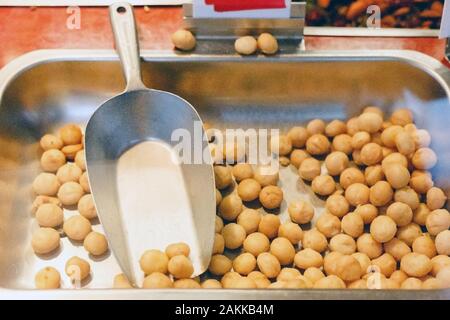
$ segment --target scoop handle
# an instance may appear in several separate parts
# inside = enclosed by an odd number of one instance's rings
[[[110,18],[115,40],[116,48],[118,52],[122,65],[123,72],[127,83],[126,86],[126,91],[132,91],[145,88],[142,80],[140,66],[140,60],[138,39],[137,34],[134,15],[132,6],[129,3],[123,2],[111,4],[109,8]]]

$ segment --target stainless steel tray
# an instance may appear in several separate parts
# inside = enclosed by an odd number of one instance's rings
[[[316,117],[325,119],[346,118],[357,113],[366,105],[379,105],[387,111],[396,106],[409,106],[418,116],[418,125],[429,130],[433,138],[433,147],[439,155],[439,165],[432,171],[438,185],[450,192],[450,145],[447,140],[450,120],[450,71],[439,62],[420,53],[409,51],[334,51],[304,52],[273,57],[242,57],[223,55],[178,55],[172,52],[143,51],[143,78],[149,87],[170,91],[186,98],[196,106],[204,121],[217,128],[288,128]],[[63,242],[64,250],[54,259],[47,261],[35,257],[29,245],[31,229],[36,227],[29,209],[32,200],[30,184],[39,170],[38,153],[38,140],[41,135],[67,122],[85,123],[101,102],[122,90],[124,85],[117,56],[114,51],[75,50],[47,50],[31,52],[15,60],[0,71],[0,298],[116,299],[210,299],[238,299],[242,298],[265,299],[413,299],[450,299],[450,290],[415,291],[359,290],[139,290],[111,290],[113,276],[119,271],[113,255],[92,263],[94,276],[79,290],[32,290],[34,273],[44,265],[54,265],[61,270],[65,259],[73,254],[86,255],[82,248]],[[281,177],[293,178],[288,168]]]

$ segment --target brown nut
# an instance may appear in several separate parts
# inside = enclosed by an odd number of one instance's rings
[[[345,191],[345,197],[350,204],[354,206],[362,205],[367,203],[369,202],[370,192],[369,188],[365,185],[361,183],[355,183],[347,187]]]
[[[413,217],[413,213],[410,207],[407,205],[403,203],[399,202],[394,202],[387,208],[386,215],[390,217],[399,227],[405,226],[411,223]]]
[[[270,209],[274,209],[279,207],[280,206],[283,199],[283,191],[277,186],[265,186],[261,191],[259,195],[259,199],[261,203],[265,208]]]
[[[310,222],[314,216],[314,207],[308,202],[300,200],[301,201],[295,201],[290,203],[288,209],[289,214],[292,221],[297,223],[300,224],[305,224]]]
[[[322,155],[328,153],[330,149],[330,143],[326,136],[322,134],[312,134],[314,135],[310,136],[306,142],[306,149],[309,154],[314,155]]]
[[[317,194],[322,196],[326,196],[332,194],[336,189],[336,185],[334,180],[331,176],[327,175],[322,175],[314,178],[312,182],[312,190]]]
[[[370,189],[370,193],[369,198],[370,201],[373,205],[378,207],[383,206],[387,204],[392,200],[394,193],[389,183],[385,181],[379,181],[373,185]]]
[[[309,135],[306,129],[307,128],[297,126],[290,129],[287,135],[290,139],[293,147],[298,148],[303,148],[305,145],[307,138],[308,140]]]
[[[350,185],[360,183],[360,184],[364,184],[365,183],[365,179],[364,174],[357,168],[355,168],[351,167],[353,168],[348,168],[343,171],[340,176],[340,185],[345,189],[347,189]]]
[[[333,176],[339,175],[340,174],[347,168],[349,164],[349,160],[347,155],[345,153],[338,151],[334,151],[327,156],[325,160],[325,165],[329,174]]]
[[[180,29],[173,33],[171,37],[171,40],[173,44],[177,49],[185,51],[191,51],[196,45],[196,40],[193,34],[189,31]]]

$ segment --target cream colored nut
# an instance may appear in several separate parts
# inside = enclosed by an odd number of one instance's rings
[[[76,256],[74,256],[67,261],[65,267],[65,273],[70,277],[72,281],[81,281],[87,278],[90,274],[90,264],[85,260]]]
[[[71,217],[64,222],[63,229],[65,233],[71,240],[78,241],[83,241],[86,237],[92,230],[91,224],[88,219],[80,215],[76,215]]]
[[[59,129],[59,135],[65,146],[66,145],[73,145],[82,143],[82,132],[79,126],[78,126],[74,124],[68,124]]]
[[[428,148],[419,148],[414,154],[411,160],[415,168],[421,170],[428,170],[432,168],[436,165],[437,161],[437,157],[433,150],[432,150]]]
[[[310,222],[313,218],[314,216],[314,207],[308,202],[301,200],[299,201],[295,201],[290,203],[288,209],[289,214],[292,221],[299,224],[306,224]]]
[[[383,170],[384,170],[392,164],[397,164],[402,166],[406,168],[408,168],[408,159],[403,155],[397,152],[395,152],[390,154],[384,158],[381,165],[382,165]]]
[[[359,252],[356,252],[351,255],[360,263],[361,269],[361,276],[367,275],[365,274],[369,272],[369,269],[371,265],[371,261],[367,254]]]
[[[65,205],[69,206],[77,204],[85,192],[79,183],[71,181],[63,184],[61,186],[58,191],[57,195],[63,205]]]
[[[173,277],[177,279],[181,279],[190,278],[194,272],[194,268],[192,263],[189,259],[189,258],[184,255],[177,255],[170,258],[170,259],[168,263],[168,270],[169,272]]]
[[[37,272],[35,276],[35,285],[36,289],[56,289],[60,288],[60,284],[61,280],[60,274],[55,268],[51,267],[46,267]]]
[[[252,209],[244,209],[239,215],[237,219],[237,223],[242,226],[245,230],[247,234],[249,234],[257,231],[262,216],[261,213],[256,210]]]
[[[404,126],[408,124],[413,123],[413,116],[412,112],[409,109],[403,108],[399,109],[398,109],[392,113],[390,120],[392,124],[397,125]]]
[[[298,169],[304,160],[310,157],[310,155],[304,150],[300,149],[296,149],[294,150],[293,150],[290,156],[290,162],[292,165]]]
[[[70,182],[68,181],[78,182],[82,174],[82,170],[76,165],[72,163],[66,163],[58,169],[56,175],[60,183]]]
[[[325,160],[325,165],[329,174],[333,176],[341,174],[348,166],[349,165],[349,161],[348,157],[345,153],[338,151],[334,151],[327,156]]]
[[[367,144],[362,147],[360,155],[362,163],[368,166],[371,166],[376,164],[380,162],[383,158],[383,152],[381,146],[375,143],[372,142]]]
[[[273,278],[277,277],[281,270],[280,262],[278,260],[275,256],[270,253],[266,252],[262,252],[264,253],[259,254],[257,258],[257,264],[259,269],[265,276],[269,278]]]
[[[63,223],[64,217],[63,210],[57,205],[53,203],[45,203],[38,208],[36,212],[36,218],[38,222],[41,227],[48,227],[53,228],[59,226]]]
[[[303,236],[302,243],[303,248],[310,248],[320,253],[326,250],[328,246],[327,239],[322,233],[315,229],[310,229],[312,230],[305,231]]]
[[[348,134],[340,134],[333,138],[332,144],[333,150],[343,152],[348,155],[352,153],[353,149],[352,144],[352,137]]]
[[[90,232],[85,238],[83,242],[83,245],[86,250],[87,251],[94,256],[98,256],[102,255],[107,252],[108,248],[108,243],[105,236],[103,234],[96,232]]]
[[[381,139],[384,146],[391,148],[395,147],[396,145],[395,140],[396,142],[396,136],[400,133],[404,131],[403,127],[402,127],[398,125],[392,125],[384,130],[381,134]]]
[[[63,146],[63,141],[58,137],[51,134],[45,134],[40,140],[40,144],[41,148],[45,151],[52,149],[61,149]]]
[[[81,170],[86,171],[86,167],[85,152],[84,150],[81,150],[77,152],[75,156],[75,163]]]
[[[401,202],[406,204],[413,210],[417,209],[418,208],[420,204],[420,200],[418,195],[412,188],[408,187],[404,187],[404,188],[396,190],[394,196],[394,200],[397,202]]]
[[[330,150],[330,143],[328,139],[325,135],[321,134],[312,134],[314,135],[310,136],[306,142],[306,149],[309,154],[314,155],[322,155],[328,153]]]
[[[443,230],[445,231],[441,231],[436,237],[435,240],[435,244],[437,252],[440,255],[450,255],[450,230]]]
[[[252,254],[247,252],[248,253],[243,253],[236,257],[233,261],[233,270],[238,273],[242,275],[247,275],[253,271],[255,271],[254,270],[256,266],[256,259]]]
[[[384,253],[384,254],[377,258],[372,260],[372,265],[374,265],[378,267],[380,271],[380,273],[387,277],[390,277],[397,267],[397,263],[393,256],[388,253]]]
[[[309,122],[308,123],[306,129],[308,133],[310,136],[316,134],[322,134],[326,131],[325,130],[326,125],[324,121],[320,119],[314,119]]]
[[[308,181],[312,181],[315,177],[319,176],[321,172],[321,165],[319,161],[313,158],[305,158],[301,163],[298,171],[301,178]]]
[[[222,235],[218,233],[215,233],[214,241],[213,245],[213,249],[212,254],[222,254],[224,251],[225,246],[225,242],[224,239]]]
[[[55,230],[51,228],[40,228],[34,232],[32,236],[31,243],[33,250],[36,254],[46,254],[51,252],[57,249],[60,245],[60,237],[59,233]]]
[[[326,196],[331,194],[335,192],[336,188],[336,184],[333,178],[329,175],[322,175],[314,178],[312,182],[312,190],[317,194],[322,196]]]
[[[171,279],[166,275],[162,273],[158,272],[153,272],[153,273],[145,277],[143,283],[142,288],[151,289],[173,288],[173,283]]]
[[[230,271],[232,267],[232,261],[227,257],[223,255],[217,254],[218,255],[213,255],[211,258],[210,264],[208,269],[212,274],[217,275],[223,275]]]
[[[271,152],[278,155],[283,156],[289,155],[292,150],[292,143],[289,137],[284,135],[280,135],[276,137],[278,138],[272,137],[270,141],[271,151]]]
[[[244,201],[252,201],[258,198],[259,195],[261,191],[261,187],[259,183],[256,180],[252,179],[243,179],[239,184],[237,188],[237,191],[240,198]]]
[[[345,282],[341,279],[338,277],[334,275],[330,275],[328,276],[318,280],[314,285],[314,289],[345,289],[346,287]]]
[[[159,272],[165,274],[168,270],[168,265],[169,259],[165,253],[159,250],[148,250],[144,252],[139,261],[140,267],[146,276],[155,272]]]
[[[298,148],[303,148],[305,145],[307,138],[308,140],[309,135],[305,127],[295,126],[297,127],[293,127],[289,130],[287,135],[290,139],[293,147]]]
[[[360,215],[364,223],[364,224],[368,224],[372,222],[377,216],[378,214],[378,210],[374,205],[370,204],[364,204],[366,205],[361,205],[356,207],[355,212],[359,215]]]
[[[309,248],[305,248],[295,254],[294,261],[295,266],[300,269],[307,269],[313,267],[319,268],[322,267],[323,263],[323,258],[321,254]]]
[[[171,37],[171,40],[173,44],[177,49],[185,51],[189,51],[193,50],[196,45],[196,40],[193,34],[189,31],[180,29],[173,33]]]
[[[279,237],[283,237],[287,239],[295,246],[302,240],[303,236],[303,232],[301,228],[298,224],[289,221],[284,223],[279,227],[278,231],[278,235]]]
[[[374,106],[368,106],[363,109],[363,113],[373,113],[377,114],[381,117],[383,118],[384,117],[384,113],[382,109],[378,107]]]
[[[332,275],[336,274],[336,263],[339,258],[343,256],[343,254],[337,251],[333,251],[325,255],[324,260],[324,264],[323,269],[327,275]]]
[[[421,289],[428,290],[429,290],[441,289],[441,282],[435,278],[429,278],[423,281]]]
[[[423,254],[430,258],[430,259],[436,255],[437,251],[436,252],[436,247],[434,242],[429,235],[424,234],[423,236],[417,237],[414,241],[412,245],[413,252]]]
[[[408,277],[408,275],[404,272],[400,270],[395,270],[390,277],[390,279],[396,282],[401,285],[401,283],[407,279]]]
[[[382,129],[383,119],[379,114],[371,112],[365,112],[367,113],[362,113],[358,118],[358,126],[361,131],[365,131],[370,133],[374,133]]]
[[[431,143],[431,137],[427,130],[421,129],[414,131],[412,134],[415,144],[416,149],[429,147],[429,146]]]
[[[243,36],[245,37],[241,37],[236,40],[234,45],[236,52],[242,55],[250,55],[255,53],[257,49],[257,41],[254,37],[250,36]]]
[[[261,191],[259,195],[259,199],[264,208],[271,209],[279,208],[283,199],[283,193],[282,189],[277,186],[265,186]]]
[[[338,217],[335,216],[329,213],[325,212],[320,216],[316,222],[316,228],[323,234],[328,238],[330,238],[334,236],[339,233],[340,233],[341,229],[341,222]]]
[[[278,281],[289,281],[294,279],[298,279],[302,277],[300,271],[294,268],[293,268],[286,267],[282,268],[276,279]]]
[[[353,168],[348,168],[343,171],[340,176],[340,185],[345,189],[347,189],[350,185],[358,183],[364,184],[365,183],[365,179],[364,174],[357,168],[355,168],[351,167]]]
[[[365,279],[357,279],[359,280],[352,281],[347,284],[347,288],[350,289],[368,289],[367,282],[367,280]]]
[[[436,276],[436,278],[440,284],[440,288],[444,288],[445,289],[450,288],[450,267],[443,267]]]
[[[407,168],[399,164],[390,164],[384,168],[384,172],[387,180],[391,185],[393,188],[398,189],[405,187],[408,185],[410,178],[410,174]]]
[[[397,231],[397,227],[394,220],[388,216],[377,216],[372,222],[370,228],[370,232],[374,239],[379,242],[382,243],[390,241],[395,235]]]
[[[276,38],[270,34],[268,33],[263,33],[257,38],[257,43],[259,50],[265,54],[270,55],[275,54],[278,50],[278,43]]]
[[[226,225],[225,225],[222,231],[222,236],[224,237],[225,247],[229,249],[236,249],[240,247],[243,243],[246,237],[246,233],[244,228],[241,226],[235,223],[230,223]]]
[[[40,195],[36,197],[32,204],[31,209],[32,214],[36,214],[36,213],[38,209],[41,205],[50,203],[51,204],[57,205],[58,207],[62,207],[62,204],[58,198],[48,196]]]
[[[411,223],[407,225],[399,228],[396,237],[404,242],[409,246],[411,247],[414,240],[418,237],[422,235],[422,232],[420,226],[414,223]]]
[[[351,205],[356,206],[365,204],[369,202],[370,193],[370,189],[365,185],[361,183],[355,183],[349,186],[348,186],[346,190],[345,191],[345,197],[346,199]]]
[[[234,282],[242,277],[239,273],[235,272],[227,272],[227,273],[223,275],[220,281],[221,281],[221,286],[222,284],[223,288],[231,288],[231,287]]]
[[[392,200],[394,193],[389,183],[385,181],[377,181],[370,189],[369,200],[373,205],[378,207],[386,205]]]
[[[55,149],[49,149],[42,154],[40,162],[41,166],[42,169],[47,172],[51,172],[53,173],[55,172],[62,166],[66,163],[66,158],[63,152],[59,150]]]
[[[268,166],[258,166],[254,171],[254,179],[263,187],[270,185],[272,185],[276,186],[278,182],[279,178],[279,172],[275,170],[272,167]]]
[[[360,278],[362,272],[360,263],[357,259],[350,255],[344,255],[336,259],[336,275],[341,279],[345,281],[354,281]]]
[[[347,214],[349,210],[349,204],[345,197],[341,195],[335,194],[333,194],[328,197],[326,201],[325,206],[328,212],[335,216],[340,218]]]
[[[418,193],[424,194],[426,193],[433,187],[434,183],[431,176],[432,175],[424,174],[415,175],[416,172],[421,172],[419,171],[414,171],[411,177],[409,185],[413,189]]]
[[[180,279],[173,282],[173,288],[180,289],[201,289],[201,285],[196,281],[192,279]]]
[[[415,143],[413,138],[411,134],[405,131],[402,131],[397,134],[395,138],[395,141],[397,149],[400,153],[407,156],[413,153],[414,153],[416,146],[415,148]]]
[[[245,252],[249,252],[250,253],[256,257],[261,253],[264,252],[268,252],[270,248],[270,242],[267,236],[264,234],[260,232],[254,232],[256,233],[249,234],[244,241],[243,246]]]
[[[359,213],[355,212],[350,212],[342,218],[341,223],[342,228],[343,232],[350,236],[354,238],[357,238],[364,233],[364,223],[363,219]]]
[[[426,204],[422,203],[421,202],[419,206],[413,213],[413,219],[414,223],[418,224],[422,226],[425,226],[426,222],[426,219],[431,211],[429,209]]]
[[[406,279],[401,283],[400,289],[412,290],[418,290],[422,289],[422,282],[421,280],[416,278],[411,277]]]
[[[399,202],[393,202],[387,209],[387,210],[386,214],[400,227],[405,226],[411,223],[413,217],[413,213],[410,207],[406,204]]]
[[[239,163],[234,166],[233,167],[231,171],[233,175],[237,182],[243,181],[244,179],[248,179],[253,178],[253,170],[251,165],[249,164],[243,163]]]
[[[307,268],[304,272],[304,277],[305,277],[310,280],[313,284],[317,282],[319,280],[325,277],[324,273],[318,268],[314,267],[309,267],[311,268]]]
[[[410,248],[406,243],[402,241],[397,238],[393,238],[393,239],[383,244],[385,252],[391,255],[396,261],[401,261],[402,257],[411,252]]]
[[[64,146],[61,150],[67,160],[73,161],[74,160],[76,155],[79,151],[83,150],[83,145],[81,144],[78,144],[74,145],[70,145]]]
[[[400,266],[401,270],[407,274],[412,277],[422,277],[428,274],[432,269],[432,264],[430,259],[425,255],[417,253],[411,252],[413,253],[406,254],[401,260]]]
[[[364,233],[364,234],[360,236],[357,240],[356,245],[357,243],[357,250],[362,253],[364,253],[371,259],[373,259],[379,257],[382,253],[383,249],[382,248],[382,244],[378,242],[368,233]]]
[[[273,214],[267,214],[263,216],[262,217],[260,223],[258,227],[258,231],[266,235],[269,239],[273,239],[277,236],[278,230],[281,224],[280,219],[279,217]]]
[[[201,287],[204,289],[221,289],[222,287],[221,283],[217,280],[213,279],[208,279],[201,283]]]
[[[433,187],[428,190],[428,191],[426,195],[427,205],[430,210],[432,210],[441,209],[445,204],[447,200],[447,197],[441,188]]]
[[[354,239],[350,236],[345,234],[338,234],[331,238],[329,246],[331,250],[332,251],[336,251],[346,255],[349,255],[355,253],[356,249],[356,243]]]
[[[340,120],[334,120],[332,121],[326,125],[325,130],[325,134],[329,137],[334,137],[340,134],[345,134],[347,131],[346,123]]]
[[[270,253],[276,257],[282,266],[283,265],[287,265],[291,264],[294,260],[295,253],[295,249],[294,247],[288,239],[282,237],[278,237],[273,240],[270,246]]]
[[[381,165],[373,165],[375,166],[370,166],[366,168],[364,173],[365,177],[365,180],[368,186],[372,186],[376,184],[378,182],[384,180],[385,176],[383,171]]]
[[[440,255],[433,257],[431,260],[432,264],[432,268],[431,275],[436,276],[439,272],[441,270],[446,267],[450,266],[450,257],[445,255]]]
[[[94,203],[93,198],[91,194],[87,194],[83,196],[79,199],[78,206],[78,210],[80,214],[84,217],[88,219],[93,219],[97,217],[97,212]]]
[[[359,124],[358,117],[353,117],[349,119],[346,124],[347,124],[347,132],[351,137],[359,131]]]
[[[237,194],[233,193],[229,195],[223,198],[223,199],[219,206],[219,212],[222,218],[223,218],[229,221],[234,221],[242,211],[243,207],[242,200]]]
[[[445,209],[439,209],[432,211],[428,216],[426,220],[426,225],[428,232],[432,235],[436,235],[440,233],[442,231],[449,229],[450,225],[450,213]]]
[[[232,184],[232,176],[230,167],[226,166],[214,166],[215,183],[217,188],[221,190],[226,188]]]
[[[89,193],[91,192],[88,177],[87,172],[84,172],[81,176],[79,180],[79,183],[82,187],[84,191],[84,192]]]
[[[217,189],[215,189],[216,206],[219,206],[222,200],[222,196],[221,192]]]
[[[216,216],[215,219],[215,231],[216,233],[221,232],[222,229],[224,225],[222,218],[218,216]]]

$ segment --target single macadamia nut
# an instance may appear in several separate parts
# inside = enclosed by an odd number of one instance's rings
[[[212,254],[222,254],[224,251],[225,247],[225,243],[224,239],[222,235],[218,233],[216,233],[214,239]]]
[[[284,223],[279,227],[278,231],[278,235],[279,237],[283,237],[287,239],[295,246],[300,242],[303,237],[303,232],[301,228],[298,224],[289,221]]]
[[[49,228],[40,228],[34,232],[32,236],[31,243],[33,250],[36,254],[46,254],[51,252],[59,248],[60,244],[60,235],[55,229]]]
[[[363,234],[364,230],[364,221],[360,214],[356,212],[352,212],[345,215],[342,219],[341,224],[343,232],[350,236],[354,238],[356,238]]]
[[[328,212],[335,216],[340,218],[347,214],[349,210],[349,204],[345,197],[341,195],[335,194],[333,194],[327,198],[325,206]]]
[[[267,214],[263,216],[262,217],[260,223],[258,227],[258,231],[266,235],[269,239],[273,239],[277,236],[278,230],[281,224],[280,219],[279,217],[273,214]]]
[[[372,222],[370,228],[370,232],[374,239],[379,242],[382,243],[390,241],[395,235],[397,231],[397,226],[394,220],[388,216],[377,216]]]
[[[428,170],[432,168],[436,165],[437,161],[437,157],[433,150],[432,150],[428,148],[419,148],[414,154],[411,160],[415,168],[421,170]]]
[[[437,252],[440,255],[450,255],[450,230],[443,230],[445,231],[441,231],[436,237],[435,240],[435,244]]]
[[[42,269],[35,275],[35,285],[36,289],[56,289],[60,288],[61,279],[60,274],[55,268],[51,267],[46,267]]]
[[[266,252],[262,252],[264,253],[259,254],[257,258],[257,264],[260,271],[268,278],[273,278],[277,277],[281,270],[281,266],[280,263],[276,257],[270,253]]]
[[[241,199],[237,194],[233,193],[223,198],[219,206],[219,212],[222,218],[229,221],[234,221],[242,211],[243,207],[242,199]]]
[[[65,270],[66,274],[70,277],[72,281],[81,281],[87,278],[90,274],[90,264],[85,260],[81,258],[74,256],[67,261],[65,266]]]
[[[358,118],[358,126],[360,130],[365,131],[370,133],[374,133],[378,131],[382,128],[383,118],[379,114],[371,112],[365,112],[367,113],[362,113]]]
[[[162,273],[158,272],[153,272],[153,273],[145,277],[142,286],[142,288],[151,289],[173,288],[173,283],[171,279],[166,275]]]
[[[370,189],[369,201],[373,204],[373,205],[378,207],[383,206],[389,203],[392,199],[394,195],[394,193],[389,183],[385,181],[377,181]]]
[[[290,156],[290,163],[299,170],[300,166],[304,160],[310,157],[310,155],[304,150],[300,149],[296,149],[294,150],[293,150]]]
[[[239,163],[232,167],[232,174],[238,183],[246,179],[254,178],[253,177],[253,170],[251,165],[249,164],[243,163]]]
[[[221,289],[222,287],[221,283],[217,280],[213,279],[208,279],[201,283],[201,287],[204,289]]]
[[[348,167],[349,161],[348,157],[345,153],[338,151],[336,151],[331,153],[326,157],[325,161],[325,165],[329,174],[333,176],[341,174],[343,170],[344,170]]]
[[[400,240],[404,242],[409,246],[411,247],[413,243],[416,238],[422,235],[422,232],[420,226],[414,223],[411,223],[407,225],[399,228],[396,237]]]
[[[273,240],[270,246],[270,253],[276,257],[282,266],[283,265],[287,265],[292,264],[295,254],[295,249],[294,247],[288,239],[282,237],[278,237]]]
[[[433,211],[428,215],[428,216],[426,220],[426,225],[428,232],[432,235],[436,235],[445,230],[448,230],[450,226],[450,212],[445,209],[438,209]]]
[[[211,258],[210,264],[208,269],[212,274],[217,275],[223,275],[230,271],[232,267],[232,261],[227,257],[223,255],[219,254],[215,255],[214,254]]]
[[[292,221],[299,224],[306,224],[310,222],[313,218],[314,216],[314,207],[308,202],[301,200],[299,201],[295,201],[290,203],[288,209],[289,214]]]
[[[72,145],[81,144],[82,142],[82,132],[80,128],[80,127],[74,124],[68,124],[59,129],[59,135],[65,146],[66,145]]]
[[[368,224],[372,222],[378,215],[378,210],[374,205],[370,204],[364,204],[366,205],[361,205],[356,208],[354,212],[360,215],[364,223],[364,224]]]
[[[401,108],[394,111],[391,116],[390,120],[392,124],[397,125],[404,126],[408,124],[413,123],[413,114],[410,110],[405,108]]]
[[[360,131],[360,132],[355,133],[352,138],[351,145],[353,149],[360,149],[365,145],[369,143],[371,139],[371,137],[369,133],[364,131]]]
[[[327,249],[328,245],[326,237],[322,233],[315,229],[310,229],[312,230],[305,231],[303,236],[302,243],[303,248],[310,248],[316,251],[321,253]]]
[[[217,188],[221,190],[226,188],[232,184],[232,176],[230,167],[226,166],[214,166],[215,183]]]
[[[322,175],[314,178],[312,182],[312,190],[317,194],[322,196],[326,196],[332,194],[336,189],[336,185],[334,179],[329,175]]]
[[[36,219],[41,227],[47,227],[54,228],[61,225],[63,223],[64,217],[63,210],[57,205],[53,203],[47,203],[40,205],[36,212]]]
[[[410,207],[407,205],[401,202],[394,202],[387,208],[386,215],[390,217],[399,227],[405,226],[411,223],[413,217],[413,213]]]
[[[322,155],[328,153],[330,149],[330,143],[328,139],[325,135],[321,134],[312,134],[314,135],[310,136],[306,142],[306,149],[309,154],[314,155]]]
[[[306,158],[301,163],[298,171],[301,178],[308,181],[312,181],[315,177],[319,176],[321,172],[321,166],[320,162],[316,159],[312,158]]]
[[[34,192],[38,195],[48,196],[52,196],[56,195],[60,187],[60,184],[56,175],[49,173],[40,173],[35,179],[33,182],[32,187]]]
[[[378,257],[382,254],[383,248],[382,249],[382,244],[378,242],[373,238],[371,234],[367,233],[362,234],[357,240],[357,250],[362,253],[364,253],[371,259],[377,258]]]
[[[317,220],[315,225],[318,230],[328,238],[330,238],[334,236],[339,233],[340,233],[341,229],[341,222],[338,217],[335,216],[329,213],[324,212]]]
[[[55,173],[62,166],[66,163],[66,157],[62,151],[55,149],[49,149],[42,154],[40,164],[41,162],[41,167],[44,171],[49,172]]]
[[[96,232],[90,232],[85,238],[83,242],[83,245],[86,250],[87,251],[94,256],[98,256],[102,255],[107,252],[108,248],[108,243],[106,238],[103,234]]]
[[[196,45],[196,40],[193,34],[189,31],[180,29],[173,33],[171,37],[171,40],[174,46],[178,49],[184,51],[189,51],[193,50]]]
[[[332,121],[326,125],[325,130],[325,134],[329,137],[334,137],[340,134],[343,134],[347,132],[347,130],[346,123],[340,120],[334,120]]]
[[[66,163],[58,169],[56,175],[60,183],[62,184],[69,181],[78,182],[83,172],[82,171],[78,166],[73,163]]]
[[[385,252],[391,255],[396,261],[401,261],[402,257],[411,252],[411,250],[409,246],[404,242],[396,238],[393,238],[393,239],[383,244]]]
[[[155,272],[159,272],[165,274],[168,270],[168,265],[169,259],[165,253],[159,250],[148,250],[144,252],[139,261],[140,267],[142,271],[143,271],[145,275],[149,275]]]
[[[265,208],[270,209],[274,209],[279,207],[280,206],[283,199],[283,192],[281,188],[277,186],[265,186],[261,191],[259,195],[259,199],[261,203]]]
[[[387,253],[384,254],[377,258],[372,260],[372,265],[377,266],[379,269],[381,274],[382,274],[387,277],[390,277],[397,267],[397,263],[393,256]]]
[[[296,253],[294,259],[295,266],[300,269],[307,269],[313,267],[318,268],[322,267],[323,263],[323,258],[321,254],[309,248],[306,248]]]
[[[298,148],[303,148],[305,145],[307,138],[308,140],[309,135],[306,129],[307,128],[297,126],[290,129],[287,135],[290,139],[293,147]]]
[[[253,271],[256,267],[256,259],[252,254],[247,252],[248,253],[243,253],[236,257],[233,261],[233,270],[238,273],[242,275],[247,275]]]
[[[250,253],[256,257],[261,253],[264,252],[268,252],[270,248],[270,242],[268,237],[264,234],[260,232],[254,232],[256,233],[249,234],[244,241],[243,246],[245,252],[249,252]]]
[[[242,55],[250,55],[255,53],[257,49],[258,43],[257,45],[257,41],[254,37],[250,36],[245,36],[241,37],[236,40],[234,45],[236,52]]]
[[[79,180],[79,183],[82,187],[84,191],[84,192],[89,193],[91,192],[88,177],[87,172],[84,172],[81,176]]]
[[[447,197],[441,188],[433,187],[427,191],[426,197],[426,201],[428,208],[432,211],[437,209],[441,209],[445,204],[447,200]]]
[[[365,176],[359,169],[351,167],[353,168],[348,168],[343,171],[340,176],[340,185],[345,189],[347,189],[350,185],[357,184],[357,183],[364,184],[365,182]]]
[[[423,254],[430,258],[430,259],[436,255],[437,251],[436,252],[436,247],[434,242],[429,235],[425,234],[418,237],[414,240],[414,241],[412,245],[413,252]]]
[[[254,179],[263,187],[267,186],[272,185],[276,186],[278,182],[279,178],[279,171],[274,168],[270,166],[258,166],[254,171]]]
[[[354,239],[350,236],[345,234],[338,234],[331,238],[329,246],[332,252],[333,251],[339,252],[343,254],[348,255],[355,253],[356,249],[356,243]]]
[[[354,281],[360,278],[362,272],[360,263],[357,259],[350,255],[344,255],[337,258],[336,263],[335,271],[337,276],[341,279],[345,281]]]
[[[366,168],[364,173],[365,177],[365,180],[368,185],[368,186],[372,186],[381,181],[384,180],[385,176],[381,165],[373,165],[375,166],[370,166]]]
[[[326,125],[324,121],[320,119],[314,119],[307,123],[306,129],[309,135],[317,134],[321,134],[325,132],[325,129]]]
[[[258,198],[261,191],[261,187],[259,183],[255,180],[250,178],[251,179],[245,179],[240,182],[237,188],[237,191],[240,198],[244,201],[252,201]]]
[[[289,154],[292,150],[292,143],[289,137],[284,135],[280,135],[276,137],[272,137],[270,142],[271,148],[272,153],[277,154],[281,156],[285,156]]]
[[[173,282],[173,288],[182,289],[201,289],[201,285],[196,281],[192,279],[180,279]]]
[[[181,279],[190,278],[194,272],[194,268],[192,263],[189,259],[189,258],[184,255],[177,255],[170,258],[170,259],[168,263],[168,270],[170,274],[174,276],[174,278]]]
[[[61,201],[63,205],[65,205],[69,206],[77,204],[81,198],[84,194],[84,191],[80,184],[76,182],[71,181],[63,184],[61,186],[58,191],[57,195],[58,197]]]
[[[360,155],[362,163],[368,166],[371,166],[376,164],[380,162],[383,158],[383,152],[381,146],[375,143],[368,143],[362,147]]]
[[[391,185],[393,188],[398,189],[402,188],[408,185],[410,178],[410,174],[407,168],[399,164],[390,164],[385,167],[384,172],[387,180]]]
[[[86,237],[91,231],[92,229],[90,221],[84,217],[80,215],[76,215],[71,217],[64,222],[63,229],[66,235],[71,239],[75,241],[83,241]]]
[[[412,277],[416,277],[420,278],[428,274],[432,269],[432,264],[430,259],[426,255],[413,252],[405,255],[401,260],[400,268],[407,274]]]
[[[78,210],[80,214],[81,215],[87,219],[93,219],[97,217],[97,213],[93,199],[92,195],[91,194],[87,194],[83,196],[79,199],[78,206]]]
[[[356,206],[365,204],[369,202],[370,193],[370,189],[365,185],[361,183],[355,183],[349,186],[348,186],[346,190],[345,191],[345,197],[346,199],[351,205]]]
[[[352,144],[352,137],[348,134],[339,134],[333,138],[332,145],[333,150],[343,152],[348,155],[352,153],[353,149]]]
[[[45,134],[40,140],[40,144],[41,148],[45,151],[52,149],[61,149],[63,146],[63,141],[58,137],[51,134]]]
[[[225,243],[225,247],[229,249],[236,249],[240,247],[243,243],[246,237],[246,232],[244,228],[240,225],[235,223],[231,223],[226,225],[225,225],[223,229],[222,230],[222,235],[224,238]]]

